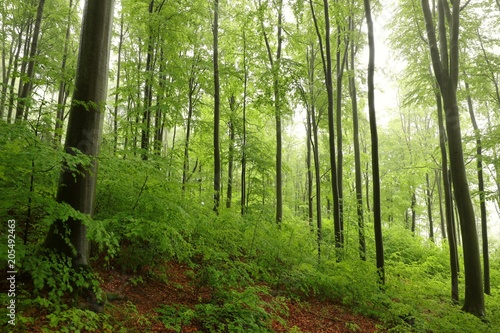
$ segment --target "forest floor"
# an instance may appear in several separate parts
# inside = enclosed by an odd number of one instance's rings
[[[106,311],[120,323],[121,327],[126,327],[128,332],[176,332],[166,328],[159,318],[157,310],[160,306],[167,304],[181,304],[191,309],[200,303],[209,301],[211,297],[211,291],[206,287],[197,287],[193,280],[194,272],[187,265],[172,261],[165,266],[165,282],[158,278],[146,277],[137,280],[137,275],[123,273],[112,270],[100,271],[99,275],[103,281],[101,286],[106,293],[119,295],[118,300],[111,302]],[[339,303],[310,297],[303,300],[285,300],[284,307],[288,309],[285,314],[280,316],[285,320],[272,322],[272,329],[276,332],[309,332],[314,333],[355,332],[381,332],[380,323],[375,320],[356,313],[352,310]],[[196,321],[182,325],[180,332],[205,332],[202,323]],[[271,304],[277,296],[263,295],[263,300]]]

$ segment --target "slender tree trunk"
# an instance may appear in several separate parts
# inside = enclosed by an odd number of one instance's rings
[[[45,0],[39,0],[35,24],[32,38],[31,43],[28,66],[27,73],[27,78],[23,85],[19,93],[19,99],[16,111],[16,121],[20,121],[29,107],[30,103],[27,99],[30,99],[33,86],[33,82],[35,71],[35,58],[38,51],[38,41],[40,34],[40,30]]]
[[[219,75],[218,52],[218,28],[219,0],[214,0],[214,9],[213,32],[213,68],[214,90],[214,134],[213,138],[214,152],[214,211],[218,213],[220,204],[221,177],[221,173],[220,140],[220,90]]]
[[[484,292],[489,295],[491,294],[490,281],[489,255],[488,242],[487,215],[484,182],[482,161],[483,161],[481,136],[474,112],[473,105],[468,82],[465,82],[465,87],[467,94],[468,109],[475,134],[476,144],[476,152],[477,170],[478,184],[480,203],[481,223],[482,245],[484,278]]]
[[[348,48],[349,43],[347,39],[345,43],[345,49],[342,55],[341,50],[341,29],[339,23],[337,30],[336,73],[336,111],[335,109],[336,117],[337,145],[337,180],[339,204],[339,217],[340,237],[340,241],[342,248],[344,245],[344,228],[343,197],[343,148],[342,125],[342,83]]]
[[[416,229],[416,212],[415,208],[416,204],[416,191],[414,188],[411,195],[411,203],[410,207],[411,211],[411,231],[413,235],[415,235]]]
[[[430,187],[429,173],[426,173],[426,189],[427,209],[429,224],[429,239],[433,242],[435,241],[434,236],[434,230],[432,212],[432,192],[433,192]]]
[[[118,143],[118,116],[120,89],[121,62],[121,58],[122,48],[124,36],[124,15],[122,10],[120,21],[120,31],[118,47],[117,72],[115,92],[114,106],[113,113],[113,136],[114,134],[113,143],[113,150],[116,155]]]
[[[445,226],[445,219],[442,202],[443,200],[442,188],[441,181],[441,174],[438,169],[435,169],[435,178],[437,185],[438,193],[439,205],[440,219],[440,223],[441,235],[443,240],[447,238]]]
[[[192,66],[191,76],[188,83],[189,87],[188,98],[188,112],[186,128],[186,135],[184,147],[184,159],[183,163],[182,186],[182,190],[185,191],[187,181],[188,177],[189,167],[189,148],[191,129],[192,118],[194,106],[194,95],[197,89],[197,84],[194,77],[194,62]]]
[[[370,0],[364,0],[365,13],[368,31],[369,56],[368,73],[368,98],[369,108],[370,128],[372,148],[372,163],[373,185],[373,200],[374,226],[376,250],[376,259],[377,267],[379,271],[380,283],[385,285],[384,252],[382,234],[381,208],[380,187],[380,178],[378,152],[378,138],[376,122],[376,118],[374,98],[374,59],[375,53],[373,27],[370,4]]]
[[[151,123],[152,90],[152,68],[154,47],[153,42],[153,30],[150,25],[148,28],[148,39],[147,46],[146,67],[145,72],[146,78],[144,88],[144,109],[142,117],[141,140],[141,157],[144,161],[148,159],[149,151],[149,146]],[[152,17],[153,13],[154,0],[151,0],[149,4],[148,11],[150,19]]]
[[[245,30],[243,30],[243,55],[244,77],[243,104],[242,126],[243,126],[242,152],[241,163],[241,200],[240,204],[241,208],[241,215],[245,215],[246,199],[246,147],[247,143],[246,122],[246,107],[247,91],[248,75],[248,71],[246,57],[246,37]]]
[[[469,189],[463,153],[459,114],[456,91],[458,81],[459,61],[459,22],[460,0],[453,1],[451,12],[447,2],[438,0],[438,12],[439,50],[432,15],[429,6],[428,0],[422,0],[422,5],[434,72],[441,91],[446,118],[446,128],[448,136],[448,143],[450,158],[451,173],[455,198],[460,203],[457,207],[461,228],[463,245],[465,276],[465,296],[463,310],[480,317],[485,315],[484,299],[479,246],[477,234],[475,216]],[[446,23],[449,23],[449,43],[447,37]]]
[[[114,1],[87,0],[84,9],[78,64],[75,85],[75,91],[73,95],[65,143],[65,149],[68,154],[74,154],[75,148],[91,158],[91,168],[81,165],[77,166],[79,172],[75,172],[65,165],[61,174],[57,195],[57,201],[67,203],[76,210],[91,217],[94,213],[97,170],[97,157],[101,138],[107,92],[110,45],[111,38]],[[57,221],[51,226],[44,244],[48,247],[73,258],[74,267],[88,266],[88,242],[86,234],[86,224],[78,219],[71,217],[66,221]],[[68,236],[70,243],[66,242]]]
[[[228,178],[227,185],[226,204],[226,208],[231,208],[232,200],[233,180],[234,158],[234,149],[235,133],[233,120],[236,109],[236,104],[234,94],[231,97],[229,102],[231,114],[229,124],[228,122],[229,132],[229,140],[228,159],[229,157],[228,166]]]
[[[313,203],[313,183],[312,160],[312,142],[312,122],[311,117],[312,99],[306,106],[306,119],[306,156],[307,178],[307,208],[308,206],[307,215],[308,222],[311,232],[315,231],[314,230],[313,219],[313,210],[314,212]],[[311,62],[308,55],[309,64]],[[312,84],[309,82],[310,86]]]
[[[333,219],[335,238],[335,243],[338,250],[342,247],[342,234],[340,218],[340,210],[339,193],[337,175],[337,168],[335,154],[335,136],[334,113],[334,99],[333,92],[332,69],[330,35],[330,28],[329,7],[328,0],[323,1],[325,25],[325,46],[323,50],[323,40],[316,17],[312,0],[309,1],[309,2],[318,39],[323,66],[323,70],[325,77],[325,85],[327,94],[328,106],[328,126],[329,140],[330,168],[332,189],[333,209]],[[339,252],[337,258],[340,259],[340,255]]]
[[[350,69],[352,73],[349,78],[349,93],[351,98],[352,108],[353,134],[354,155],[355,163],[355,186],[356,198],[357,214],[360,258],[366,261],[366,247],[364,225],[363,198],[362,176],[361,167],[361,159],[359,137],[359,125],[358,114],[357,95],[355,71],[355,52],[354,43],[351,43],[350,48]],[[353,32],[353,21],[351,18],[350,23],[350,28]]]

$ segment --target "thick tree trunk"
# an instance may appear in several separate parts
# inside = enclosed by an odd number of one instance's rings
[[[39,0],[39,1],[34,29],[31,44],[29,58],[27,73],[27,78],[19,92],[19,99],[16,111],[16,115],[15,117],[16,121],[20,121],[23,117],[30,105],[29,101],[33,86],[33,80],[35,72],[35,58],[38,51],[38,40],[39,38],[45,0]]]
[[[457,208],[461,229],[463,245],[465,276],[465,297],[463,310],[477,316],[485,316],[483,288],[479,246],[477,234],[475,216],[472,201],[470,195],[463,153],[459,114],[456,91],[458,81],[459,61],[459,22],[460,0],[453,1],[451,12],[444,0],[439,0],[438,7],[439,50],[433,22],[432,14],[429,7],[428,0],[422,0],[422,5],[434,72],[442,95],[445,114],[450,160],[451,173],[455,199],[459,204]],[[450,30],[449,45],[447,38],[447,22]]]
[[[453,206],[452,190],[450,180],[449,182],[450,177],[448,169],[448,157],[446,147],[446,134],[445,132],[442,105],[442,99],[440,93],[436,91],[436,100],[438,119],[438,125],[440,141],[441,163],[441,171],[443,180],[444,196],[445,203],[446,225],[448,236],[448,240],[450,256],[451,290],[451,296],[453,302],[459,302],[458,275],[459,271],[458,250],[455,224]]]
[[[57,202],[66,203],[76,210],[91,217],[94,211],[97,173],[97,158],[102,132],[103,120],[107,95],[108,71],[114,1],[88,0],[85,4],[82,26],[80,46],[72,106],[70,112],[65,143],[66,153],[73,154],[75,149],[89,156],[91,160],[90,167],[79,165],[77,174],[65,165],[60,177],[57,195]],[[74,267],[88,266],[88,242],[86,234],[86,226],[81,220],[71,217],[66,221],[57,221],[51,225],[45,243],[46,247],[57,251],[73,258]]]

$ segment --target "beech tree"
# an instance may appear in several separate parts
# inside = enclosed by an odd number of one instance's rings
[[[87,0],[85,4],[81,32],[81,36],[75,90],[72,100],[64,149],[69,154],[84,153],[90,160],[90,165],[79,164],[76,171],[64,164],[61,174],[57,194],[57,202],[68,204],[75,210],[90,217],[94,214],[97,171],[97,157],[101,140],[108,81],[110,45],[112,28],[114,1]],[[58,220],[52,224],[45,240],[45,246],[73,259],[73,266],[86,268],[89,264],[89,246],[85,223],[79,218],[70,215],[67,221]]]
[[[478,241],[473,204],[472,203],[464,160],[459,115],[459,109],[456,92],[457,88],[459,71],[459,35],[460,1],[453,1],[451,9],[446,1],[439,0],[437,5],[438,9],[438,21],[437,30],[439,37],[439,45],[436,33],[433,17],[427,0],[421,0],[426,27],[429,50],[432,61],[433,70],[440,89],[443,101],[450,159],[451,175],[454,193],[456,201],[460,203],[457,207],[459,218],[463,243],[465,278],[465,296],[463,310],[478,316],[485,316],[482,276]]]

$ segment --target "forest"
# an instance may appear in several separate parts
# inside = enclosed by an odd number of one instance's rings
[[[0,300],[0,331],[5,332],[448,332],[500,332],[500,0],[232,0],[24,0],[3,0],[0,9],[1,90],[0,95]]]

